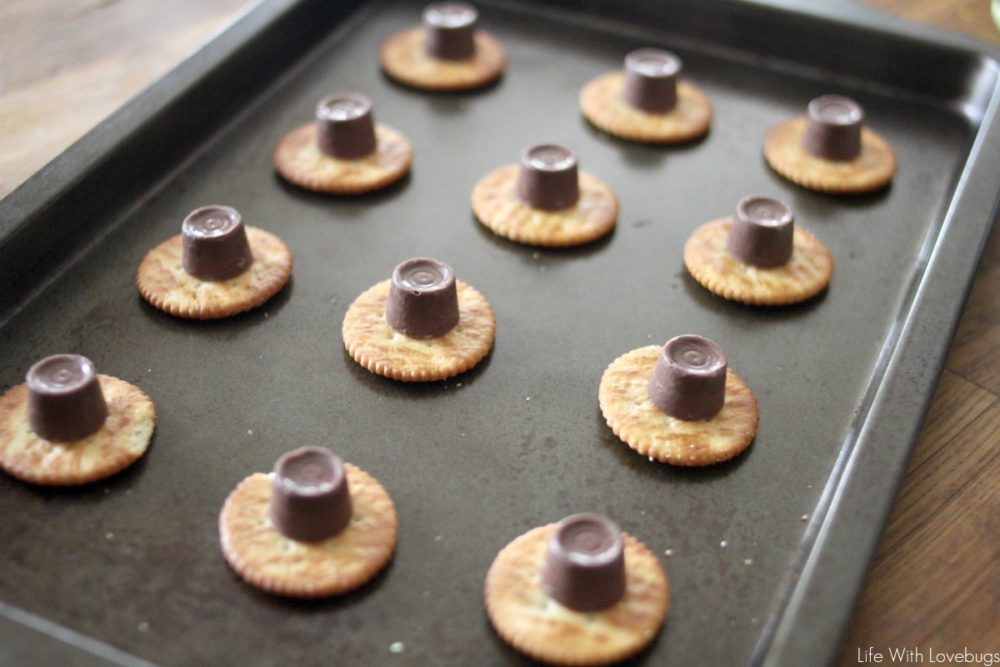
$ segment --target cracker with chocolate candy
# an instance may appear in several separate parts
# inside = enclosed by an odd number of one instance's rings
[[[734,216],[706,223],[692,233],[684,247],[684,262],[692,277],[712,292],[727,299],[760,306],[783,306],[805,301],[817,295],[828,287],[834,271],[834,259],[825,244],[807,230],[795,224],[791,210],[782,202],[768,197],[750,196],[740,201]]]
[[[380,282],[359,295],[345,314],[342,330],[345,347],[357,363],[374,373],[402,381],[432,381],[445,379],[471,369],[488,354],[494,341],[496,322],[492,307],[480,292],[455,278],[453,270],[447,265],[428,258],[414,258],[396,266],[391,280]]]
[[[374,123],[371,100],[357,93],[338,93],[321,100],[317,105],[315,122],[298,127],[285,135],[279,142],[274,153],[274,165],[279,174],[289,182],[312,191],[347,195],[362,194],[384,188],[399,180],[409,172],[413,157],[412,146],[404,135],[391,127]]]
[[[495,233],[518,243],[547,247],[573,246],[592,242],[610,233],[615,227],[619,210],[617,197],[606,183],[585,172],[578,172],[576,158],[569,149],[554,145],[535,145],[524,151],[520,166],[508,165],[491,172],[477,183],[472,193],[472,208],[477,219]]]
[[[500,42],[486,31],[477,28],[478,14],[474,8],[464,3],[448,2],[429,5],[423,13],[423,24],[396,33],[383,42],[380,49],[380,61],[385,74],[399,83],[416,88],[435,91],[453,91],[480,88],[493,82],[502,74],[507,57]]]
[[[654,49],[641,49],[627,54],[625,61],[625,70],[606,73],[589,82],[581,91],[579,102],[583,115],[596,127],[617,137],[637,142],[663,144],[688,142],[702,137],[709,131],[713,117],[713,107],[707,96],[694,84],[678,78],[682,66],[679,58],[670,52]]]
[[[28,372],[26,382],[9,389],[0,399],[0,469],[26,482],[43,485],[81,485],[109,477],[128,467],[144,454],[149,445],[155,425],[155,407],[147,395],[132,384],[113,377],[97,374],[91,361],[78,355],[55,355],[39,361]]]
[[[240,577],[257,588],[276,595],[299,598],[316,598],[334,596],[359,588],[375,577],[391,560],[396,545],[398,524],[394,503],[377,479],[355,466],[344,462],[324,448],[303,447],[280,457],[272,474],[256,473],[244,479],[227,498],[219,518],[220,539],[225,559]]]
[[[558,665],[603,665],[621,661],[639,652],[655,639],[668,613],[669,587],[667,576],[656,557],[644,544],[599,515],[580,514],[526,532],[502,549],[489,569],[485,586],[485,600],[488,617],[499,635],[512,646],[535,659]]]
[[[771,167],[783,177],[805,188],[837,194],[859,194],[881,189],[889,185],[897,169],[896,156],[889,143],[875,131],[862,125],[864,114],[860,106],[852,100],[840,96],[828,95],[810,101],[807,115],[793,118],[778,125],[770,130],[764,143],[764,155]]]
[[[228,317],[260,306],[280,291],[288,283],[292,268],[292,257],[289,249],[278,237],[260,229],[244,226],[240,214],[228,206],[207,206],[195,210],[183,221],[181,234],[166,240],[148,252],[137,269],[136,284],[143,298],[156,308],[175,316],[192,319],[212,319]]]
[[[640,454],[662,462],[680,466],[699,466],[715,464],[733,458],[745,450],[756,436],[759,420],[757,402],[749,387],[728,365],[723,349],[715,343],[699,336],[677,336],[664,346],[647,346],[633,350],[617,358],[604,372],[599,386],[599,404],[609,427],[626,444]]]

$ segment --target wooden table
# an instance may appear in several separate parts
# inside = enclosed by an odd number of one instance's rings
[[[1000,652],[1000,353],[1000,234],[994,234],[987,248],[912,461],[859,603],[840,661],[843,666],[857,663],[858,653],[871,647],[884,652],[890,647],[919,647],[928,661],[928,650]],[[7,193],[143,87],[160,76],[246,6],[246,0],[77,0],[4,0],[0,5],[0,197]],[[990,21],[987,0],[866,0],[870,5],[914,19],[966,32],[1000,44],[1000,37]]]

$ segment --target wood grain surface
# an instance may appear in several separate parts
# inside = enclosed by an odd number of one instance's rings
[[[987,245],[918,442],[842,648],[840,666],[860,664],[871,647],[885,655],[883,664],[890,664],[889,648],[916,648],[921,654],[907,664],[940,664],[939,652],[1000,653],[1000,400],[1000,234],[994,231]],[[991,18],[988,0],[866,0],[867,4],[906,18],[966,33],[999,45],[1000,36]]]
[[[886,653],[889,648],[919,648],[925,665],[931,663],[930,651],[1000,652],[1000,353],[1000,234],[994,234],[989,242],[914,455],[843,646],[840,665],[854,665],[869,648]],[[0,4],[0,197],[5,195],[133,95],[160,76],[250,4],[245,0],[3,0]],[[990,18],[988,0],[865,0],[872,6],[907,18],[965,32],[1000,45],[1000,38]]]

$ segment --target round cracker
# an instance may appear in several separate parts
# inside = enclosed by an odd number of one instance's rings
[[[522,244],[550,247],[572,246],[592,242],[614,230],[619,210],[618,200],[611,188],[601,180],[585,172],[579,172],[580,199],[573,207],[556,211],[547,211],[533,208],[521,202],[516,191],[519,169],[518,165],[506,165],[486,175],[475,186],[472,195],[472,208],[477,219],[496,234]]]
[[[748,265],[733,257],[725,246],[732,223],[731,217],[706,223],[694,231],[685,244],[684,261],[688,270],[697,281],[712,292],[724,298],[752,305],[769,306],[789,305],[810,299],[826,289],[831,280],[834,269],[834,259],[825,244],[809,231],[799,226],[794,227],[792,256],[785,265],[767,268]]]
[[[604,74],[588,82],[581,91],[579,101],[582,113],[593,125],[610,134],[628,140],[645,143],[681,143],[695,140],[705,135],[709,131],[713,117],[713,107],[707,96],[696,86],[684,80],[677,81],[677,105],[668,113],[648,113],[629,104],[621,97],[626,80],[624,72],[616,71]]]
[[[493,309],[483,295],[474,288],[461,281],[456,281],[459,306],[459,324],[443,336],[424,339],[409,337],[393,329],[385,320],[385,311],[389,296],[391,281],[385,280],[373,286],[358,296],[348,309],[343,322],[342,331],[345,348],[358,364],[376,374],[406,382],[443,380],[471,369],[488,354],[494,341],[496,321]]]
[[[41,438],[32,431],[28,419],[28,388],[24,383],[11,388],[0,399],[0,469],[24,481],[36,484],[65,486],[85,484],[109,477],[128,467],[144,454],[148,447],[155,427],[155,406],[148,396],[136,386],[114,377],[99,374],[98,379],[110,414],[101,429],[83,439],[71,442],[54,442]]]
[[[353,512],[350,522],[340,533],[320,542],[300,542],[286,537],[275,528],[268,515],[274,474],[256,473],[244,479],[228,496],[220,514],[219,525],[221,546],[226,561],[241,578],[257,588],[276,595],[299,598],[317,598],[338,595],[358,588],[370,581],[388,564],[396,548],[398,523],[394,503],[382,485],[366,472],[351,464],[345,463],[344,470],[347,477]]]
[[[485,600],[487,613],[498,634],[511,645],[535,659],[562,665],[600,665],[617,662],[637,653],[654,640],[666,617],[669,604],[669,583],[661,564],[644,544],[627,533],[623,533],[626,580],[625,595],[614,605],[601,611],[582,613],[564,607],[550,598],[543,590],[540,575],[546,554],[548,541],[557,524],[549,524],[529,531],[508,544],[497,556],[488,572],[485,585]]]
[[[484,30],[475,30],[475,53],[471,58],[459,61],[441,59],[428,55],[425,49],[425,27],[415,26],[396,33],[382,43],[379,56],[384,72],[391,78],[399,83],[419,89],[438,91],[450,91],[472,89],[482,87],[496,80],[503,72],[506,58],[501,42]]]
[[[140,263],[136,277],[137,286],[143,297],[153,306],[172,315],[193,319],[212,319],[228,317],[260,306],[283,288],[290,278],[292,267],[291,250],[277,237],[260,229],[248,226],[246,230],[254,261],[247,270],[235,277],[220,281],[205,281],[188,274],[182,266],[183,243],[181,235],[174,236],[152,249]]]
[[[602,377],[599,390],[599,401],[602,412],[610,428],[627,445],[641,454],[665,463],[680,466],[702,466],[718,463],[735,457],[747,448],[756,435],[759,422],[758,406],[752,391],[732,369],[727,369],[724,407],[712,419],[689,421],[674,418],[660,410],[649,397],[648,385],[663,348],[654,345],[635,349],[621,356],[609,365]]]
[[[307,123],[285,134],[276,147],[274,153],[275,168],[282,177],[293,184],[317,192],[350,195],[367,193],[384,188],[399,180],[409,172],[413,156],[412,146],[404,135],[391,127],[377,123],[375,127],[376,139],[376,149],[371,155],[352,160],[338,159],[322,152],[318,146],[315,123]]]
[[[860,155],[851,161],[832,161],[817,157],[807,152],[802,146],[802,140],[808,123],[807,116],[799,116],[776,126],[769,131],[764,144],[764,154],[768,163],[778,174],[803,187],[823,192],[842,194],[860,194],[884,188],[891,182],[897,167],[896,156],[890,145],[881,135],[867,127],[862,128]]]

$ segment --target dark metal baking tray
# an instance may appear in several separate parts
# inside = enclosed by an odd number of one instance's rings
[[[100,664],[499,664],[521,660],[492,633],[481,604],[484,574],[499,548],[526,529],[578,510],[605,511],[661,555],[672,580],[673,602],[665,630],[642,659],[651,664],[821,664],[832,660],[929,399],[995,208],[999,175],[997,56],[982,45],[889,21],[847,4],[807,9],[790,2],[612,2],[484,3],[483,23],[504,41],[511,61],[502,82],[482,93],[433,95],[398,87],[378,73],[379,40],[418,18],[419,4],[267,0],[99,127],[0,204],[0,386],[18,383],[31,360],[60,350],[86,353],[102,371],[137,382],[156,400],[160,417],[153,445],[139,465],[111,480],[76,490],[52,491],[0,477],[0,661],[61,660]],[[216,516],[227,493],[246,473],[267,470],[282,451],[304,444],[327,445],[380,478],[397,502],[401,526],[397,556],[388,571],[359,593],[324,603],[289,603],[253,591],[226,569],[217,544]],[[734,462],[703,470],[679,470],[647,461],[619,443],[602,421],[595,396],[602,369],[618,354],[688,331],[718,339],[759,399],[763,419],[755,445]],[[496,349],[476,370],[451,381],[422,387],[392,383],[362,371],[342,352],[339,324],[350,301],[402,259],[419,253],[443,258],[491,300],[499,317]],[[175,320],[143,304],[133,285],[133,270],[148,248],[175,232],[186,211],[206,203],[232,203],[252,223],[279,233],[295,252],[294,283],[261,310],[223,322],[200,323]],[[740,197],[755,191],[781,196],[828,245],[839,264],[828,294],[796,309],[759,310],[721,301],[694,284],[682,269],[681,246],[695,225],[728,213]],[[537,251],[494,238],[470,217],[468,195],[478,177],[540,139],[565,143],[618,192],[623,206],[618,230],[607,240],[575,251]],[[285,186],[272,172],[271,151],[282,132],[308,119],[317,97],[343,88],[364,91],[375,100],[377,118],[406,132],[417,150],[412,177],[382,193],[350,200],[317,196]],[[852,94],[899,153],[900,173],[889,191],[860,198],[832,198],[795,188],[769,172],[759,153],[764,132],[818,94],[832,91]],[[646,148],[606,138],[585,123],[577,111],[576,92],[592,76],[618,66],[625,52],[651,43],[680,52],[688,75],[711,95],[718,112],[709,138],[682,148]]]

